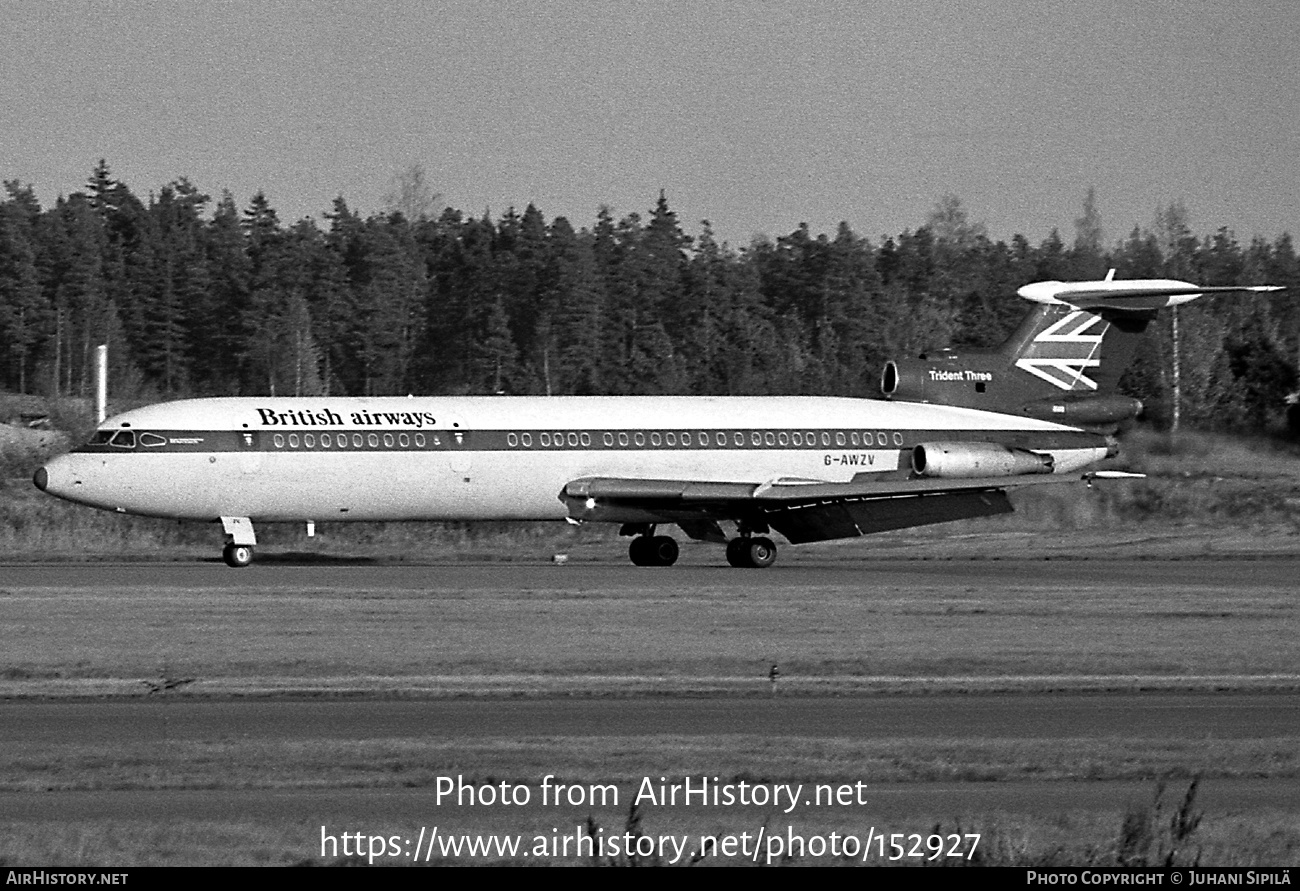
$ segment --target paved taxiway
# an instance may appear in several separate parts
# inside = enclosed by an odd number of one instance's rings
[[[698,736],[749,734],[767,738],[797,737],[866,740],[897,738],[1007,739],[1103,739],[1114,737],[1155,740],[1268,738],[1300,734],[1300,697],[1293,694],[1186,694],[1154,693],[1135,695],[1076,695],[1044,694],[827,697],[675,698],[361,700],[271,700],[258,698],[217,701],[158,698],[80,702],[0,702],[0,743],[117,742],[244,739],[287,740],[338,740],[380,738],[472,738]]]

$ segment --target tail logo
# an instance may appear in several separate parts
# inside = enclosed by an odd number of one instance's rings
[[[1014,363],[1017,367],[1046,381],[1054,386],[1066,391],[1082,389],[1098,390],[1098,383],[1087,375],[1087,370],[1101,366],[1100,354],[1103,338],[1109,325],[1102,317],[1089,312],[1078,310],[1069,313],[1040,332],[1034,339],[1024,356]]]

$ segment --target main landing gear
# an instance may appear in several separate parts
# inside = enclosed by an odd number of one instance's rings
[[[757,537],[744,536],[730,539],[726,546],[726,555],[728,563],[734,568],[767,568],[775,562],[777,553],[776,545],[767,537]]]
[[[629,555],[633,563],[638,566],[672,566],[679,557],[679,546],[674,538],[667,536],[655,536],[642,534],[633,539],[629,547]]]
[[[623,535],[635,536],[629,547],[629,555],[633,564],[640,566],[671,566],[677,561],[679,554],[679,545],[672,537],[654,534],[656,528],[650,524],[625,524],[620,531]],[[726,561],[734,568],[767,568],[776,561],[777,547],[769,537],[753,536],[752,532],[768,532],[767,528],[741,524],[738,536],[726,542]],[[723,532],[714,525],[716,537],[710,536],[706,540],[723,541]],[[693,538],[706,538],[697,530],[684,527]]]

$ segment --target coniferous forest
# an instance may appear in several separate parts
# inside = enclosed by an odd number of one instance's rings
[[[261,193],[241,208],[229,193],[213,198],[182,177],[141,199],[100,161],[84,188],[43,209],[30,186],[9,180],[0,204],[0,389],[55,397],[91,395],[95,345],[109,343],[114,393],[132,401],[211,395],[571,394],[877,394],[883,361],[944,345],[973,348],[997,345],[1027,310],[1014,291],[1030,281],[1098,279],[1113,267],[1120,278],[1171,277],[1209,285],[1268,283],[1289,286],[1290,293],[1200,300],[1179,309],[1176,356],[1171,313],[1163,315],[1122,386],[1146,403],[1148,419],[1166,425],[1172,416],[1171,377],[1178,368],[1181,422],[1209,429],[1276,429],[1286,414],[1300,358],[1300,268],[1290,236],[1242,242],[1227,228],[1195,235],[1182,203],[1154,210],[1152,224],[1106,244],[1091,190],[1068,238],[1056,232],[1036,246],[1021,236],[994,242],[952,195],[939,200],[916,229],[872,240],[843,224],[832,234],[806,228],[737,248],[718,242],[707,221],[684,227],[662,194],[645,214],[599,211],[591,222],[549,219],[535,206],[477,218],[440,205],[416,176],[406,181],[390,212],[362,218],[340,196],[319,226],[312,218],[286,224]]]

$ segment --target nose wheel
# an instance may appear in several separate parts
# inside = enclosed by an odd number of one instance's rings
[[[223,550],[223,560],[230,567],[239,568],[248,566],[253,560],[253,555],[256,537],[252,521],[249,517],[223,516],[220,518],[226,538],[226,544]]]
[[[633,563],[638,566],[669,566],[675,563],[679,554],[679,547],[674,538],[667,536],[652,536],[642,535],[633,539],[629,547],[629,555]]]
[[[775,562],[777,553],[776,545],[769,538],[743,536],[729,540],[726,549],[727,562],[732,566],[739,568],[767,568]]]
[[[240,568],[245,567],[253,562],[253,547],[248,545],[240,545],[232,543],[226,545],[223,551],[223,560],[229,567]]]

